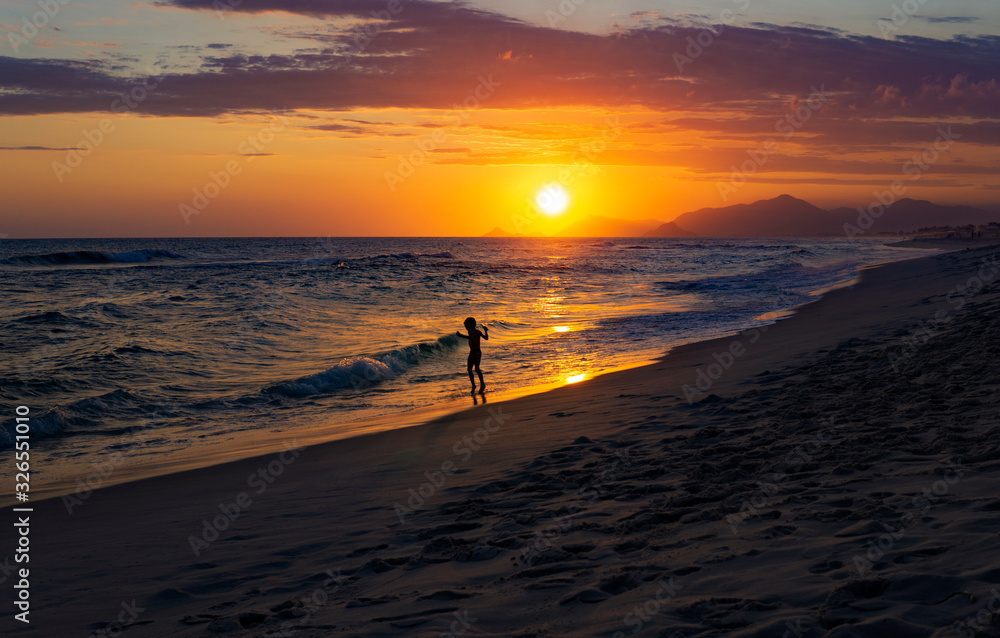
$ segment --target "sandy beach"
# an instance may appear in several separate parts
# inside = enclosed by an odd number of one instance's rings
[[[31,516],[30,627],[5,614],[2,634],[16,636],[631,636],[1000,636],[1000,607],[998,451],[998,245],[892,263],[864,271],[858,284],[831,292],[769,328],[677,348],[654,365],[616,372],[544,393],[479,406],[414,427],[307,447],[290,439],[284,452],[95,490],[85,500],[36,502]],[[12,558],[4,563],[5,588],[17,581]]]

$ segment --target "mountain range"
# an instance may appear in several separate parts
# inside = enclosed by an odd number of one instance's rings
[[[973,207],[940,205],[929,201],[903,198],[885,207],[877,203],[863,213],[861,208],[844,207],[827,210],[786,194],[771,199],[716,208],[704,208],[686,213],[667,223],[655,219],[631,220],[592,215],[574,222],[555,234],[560,237],[790,237],[817,236],[854,236],[870,233],[912,232],[922,228],[941,226],[981,225],[1000,219],[997,213]],[[490,233],[503,232],[498,228]]]
[[[498,226],[481,236],[484,237],[499,237],[503,238],[510,237],[519,237],[524,236],[519,233],[511,233],[505,230]]]

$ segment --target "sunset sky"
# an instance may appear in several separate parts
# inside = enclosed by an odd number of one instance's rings
[[[866,205],[895,179],[905,178],[909,197],[995,208],[1000,200],[1000,5],[990,0],[840,1],[743,0],[674,1],[528,0],[456,3],[412,0],[4,0],[0,5],[0,166],[4,183],[0,233],[13,237],[479,235],[494,227],[546,235],[587,214],[668,221],[691,209],[747,202],[789,193],[821,206]],[[542,215],[534,204],[539,191],[555,183],[569,195],[568,209],[558,216]],[[947,151],[919,157],[936,143]]]

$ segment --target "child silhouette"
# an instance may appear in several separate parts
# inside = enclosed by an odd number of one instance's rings
[[[477,328],[477,321],[472,317],[468,317],[463,323],[469,335],[464,335],[460,331],[456,331],[456,335],[469,341],[470,349],[467,364],[468,375],[472,384],[472,393],[475,394],[476,390],[476,383],[473,374],[473,367],[478,375],[480,383],[479,393],[484,393],[485,389],[485,382],[480,367],[482,355],[480,344],[480,338],[488,340],[488,329],[484,324],[482,327],[484,332],[480,332]]]

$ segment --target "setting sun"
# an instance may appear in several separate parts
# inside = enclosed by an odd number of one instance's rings
[[[536,205],[540,211],[548,215],[553,216],[560,214],[566,209],[569,203],[569,195],[560,184],[551,184],[546,186],[538,192],[535,198]]]

